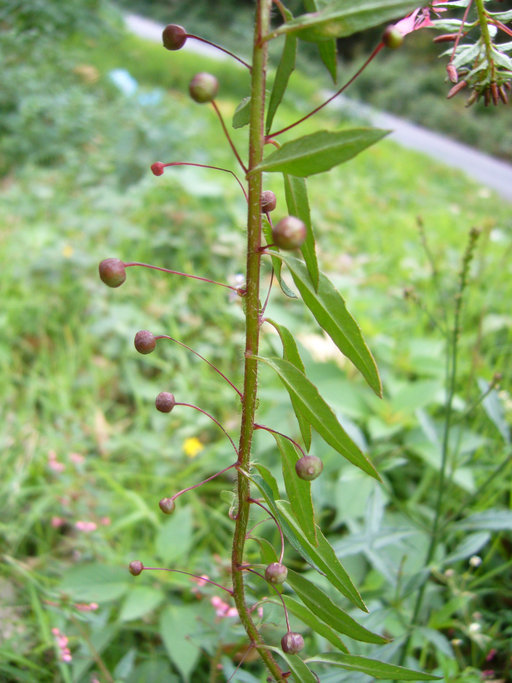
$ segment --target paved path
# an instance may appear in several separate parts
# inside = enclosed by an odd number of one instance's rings
[[[375,126],[393,130],[389,138],[407,148],[419,151],[433,158],[437,161],[461,170],[472,179],[496,191],[504,199],[512,203],[512,165],[492,157],[454,140],[390,114],[378,111],[368,106],[340,96],[331,106],[337,106],[353,112],[357,116],[366,118]],[[125,17],[128,28],[140,37],[160,42],[163,26],[151,20],[130,13]],[[211,47],[196,41],[188,41],[183,49],[191,49],[197,53],[206,54],[216,59],[222,59],[226,56]]]

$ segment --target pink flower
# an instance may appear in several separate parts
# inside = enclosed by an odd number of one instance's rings
[[[221,618],[229,618],[238,616],[238,610],[234,607],[230,607],[228,603],[224,602],[219,596],[213,596],[210,600],[211,604],[215,609],[216,615]]]
[[[59,656],[62,661],[68,663],[72,661],[72,657],[71,652],[68,646],[69,639],[57,628],[52,628],[52,633],[55,637],[57,646],[59,650]]]
[[[84,462],[85,458],[84,456],[78,453],[69,453],[69,459],[75,464],[80,464]]]
[[[434,26],[430,18],[430,10],[427,8],[418,8],[394,25],[400,32],[404,36],[412,32],[425,27]],[[446,8],[440,8],[434,11],[437,13],[446,11]],[[433,0],[433,5],[438,4],[444,0]]]
[[[60,517],[54,516],[51,520],[51,526],[54,528],[58,528],[62,527],[65,523],[64,519]]]
[[[82,612],[87,612],[94,611],[98,609],[98,604],[93,602],[91,603],[78,603],[73,606],[78,610]]]
[[[97,524],[93,522],[89,521],[77,521],[75,524],[75,528],[80,531],[87,533],[94,532],[97,528]]]
[[[65,465],[57,460],[57,457],[55,451],[51,450],[48,453],[48,465],[50,469],[56,472],[61,472],[65,469]]]

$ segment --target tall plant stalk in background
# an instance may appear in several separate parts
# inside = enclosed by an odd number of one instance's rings
[[[328,664],[381,678],[401,680],[430,680],[436,677],[374,659],[350,654],[338,633],[366,643],[383,644],[388,639],[365,628],[330,599],[327,591],[284,565],[285,538],[308,567],[317,570],[349,605],[364,612],[368,610],[357,589],[317,525],[311,498],[311,482],[322,473],[322,461],[310,453],[312,429],[346,460],[376,480],[381,480],[374,466],[349,435],[307,375],[292,333],[283,324],[264,318],[267,299],[262,306],[260,291],[262,261],[271,262],[272,272],[287,296],[291,292],[280,278],[283,266],[287,269],[302,300],[318,324],[363,376],[370,388],[380,397],[382,390],[376,363],[340,293],[319,269],[305,178],[348,161],[383,137],[387,132],[369,128],[318,131],[282,143],[276,139],[318,111],[321,106],[296,122],[273,132],[273,124],[293,70],[299,39],[315,43],[331,77],[336,81],[336,39],[389,21],[416,8],[411,0],[381,0],[368,3],[333,2],[326,6],[316,0],[305,0],[306,13],[294,18],[282,2],[274,1],[284,21],[276,28],[270,28],[272,0],[256,0],[252,64],[232,55],[250,71],[250,97],[238,108],[234,118],[235,127],[249,126],[247,163],[231,138],[216,101],[220,83],[209,73],[198,73],[190,83],[190,95],[197,103],[210,104],[244,177],[245,185],[232,170],[210,165],[209,169],[231,172],[242,187],[247,203],[247,228],[246,277],[244,287],[234,288],[244,301],[245,339],[242,391],[211,363],[190,348],[236,390],[241,402],[238,446],[218,420],[200,407],[177,401],[172,393],[160,392],[155,407],[166,414],[180,407],[192,407],[210,418],[228,436],[237,458],[230,466],[197,483],[159,501],[161,512],[173,514],[178,497],[233,469],[236,474],[236,496],[231,564],[232,588],[209,581],[232,597],[239,618],[248,636],[247,652],[255,648],[274,680],[308,683],[318,680],[309,666]],[[288,391],[302,443],[270,426],[257,424],[258,368],[261,362],[272,369]],[[259,575],[279,597],[286,626],[280,650],[266,643],[253,617],[254,609],[245,579]],[[280,531],[280,553],[262,545],[263,576],[257,571],[258,565],[247,563],[244,552],[253,505],[264,509]],[[254,429],[267,430],[276,440],[276,457],[280,458],[288,501],[281,500],[278,484],[268,469],[253,462],[252,445]],[[416,10],[403,21],[388,28],[357,76],[384,47],[398,47],[407,33],[431,23],[428,9]],[[335,647],[332,651],[310,655],[306,663],[298,654],[306,646],[302,635],[291,630],[288,609]],[[151,265],[110,258],[100,263],[100,275],[105,283],[116,288],[125,281],[127,267],[147,267],[179,275],[186,274]],[[454,381],[460,300],[465,284],[469,254],[461,278],[450,370],[450,392],[447,407],[441,483],[445,475]],[[283,357],[265,357],[260,354],[260,331],[265,321],[275,328],[283,345]],[[267,54],[269,41],[284,38],[282,53],[267,101]],[[165,48],[179,50],[190,39],[198,39],[179,25],[168,25],[162,34]],[[263,190],[263,173],[282,174],[286,211],[280,207],[274,194]],[[142,354],[152,353],[160,340],[173,338],[141,329],[135,337],[135,348]],[[432,559],[438,540],[438,527],[442,506],[441,487],[427,563]],[[175,160],[168,163],[155,162],[151,170],[158,177],[166,168],[187,163]],[[130,564],[130,572],[136,576],[148,569],[139,559]],[[202,282],[201,286],[224,285],[205,276],[186,275]],[[298,599],[291,600],[281,594],[285,581]],[[278,205],[282,218],[274,223],[270,215]],[[419,591],[414,623],[424,595]],[[265,156],[265,144],[272,143],[272,151]],[[300,249],[301,259],[289,254]],[[353,76],[338,92],[354,80]]]

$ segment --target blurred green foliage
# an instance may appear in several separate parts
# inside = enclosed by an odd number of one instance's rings
[[[230,446],[211,422],[184,408],[162,416],[153,409],[154,396],[162,389],[208,410],[230,430],[236,431],[237,397],[210,369],[181,347],[162,342],[151,356],[140,357],[131,343],[138,328],[168,334],[194,347],[236,383],[240,376],[242,339],[241,300],[230,300],[222,289],[148,271],[129,269],[127,282],[117,291],[104,287],[97,276],[97,262],[108,256],[148,262],[225,281],[243,271],[245,204],[239,188],[229,176],[204,169],[169,168],[161,179],[150,175],[149,163],[182,159],[235,168],[212,113],[189,102],[185,86],[195,71],[213,67],[203,58],[170,53],[118,32],[108,24],[105,33],[52,36],[50,53],[25,55],[13,28],[0,36],[7,63],[3,76],[11,110],[2,110],[0,236],[3,266],[0,290],[0,445],[4,454],[0,496],[1,570],[0,679],[26,681],[151,680],[206,681],[212,663],[220,663],[226,679],[246,645],[237,621],[217,618],[210,598],[219,594],[213,587],[196,588],[187,577],[160,571],[133,578],[125,567],[133,559],[208,575],[220,583],[230,580],[226,551],[231,540],[230,477],[218,479],[179,500],[176,518],[159,515],[157,500],[210,475],[232,461]],[[378,402],[319,333],[303,309],[274,288],[268,312],[294,330],[309,372],[350,431],[364,447],[383,475],[384,487],[362,481],[317,439],[313,451],[325,460],[324,476],[314,483],[315,501],[323,527],[352,575],[359,577],[371,613],[367,627],[400,637],[411,608],[412,584],[407,581],[421,565],[434,498],[445,387],[444,337],[431,318],[450,321],[459,261],[470,225],[483,229],[467,295],[461,339],[448,514],[454,514],[510,454],[511,281],[511,211],[491,193],[452,171],[385,141],[331,174],[310,180],[313,219],[324,267],[345,296],[381,366],[386,398]],[[468,530],[461,523],[446,534],[429,595],[430,615],[414,644],[420,666],[439,673],[447,682],[471,683],[484,667],[510,677],[511,631],[510,492],[506,470],[463,511],[495,510]],[[288,399],[274,378],[263,370],[259,421],[295,434]],[[219,104],[228,119],[246,90],[239,69],[214,65],[222,84]],[[296,78],[295,102],[281,114],[283,125],[310,109],[313,85]],[[278,607],[266,604],[262,628],[270,643],[279,642],[282,613]],[[274,444],[267,434],[256,433],[257,458],[278,475]],[[112,69],[125,69],[139,82],[132,94],[124,94],[111,79]],[[52,629],[57,627],[69,637],[73,663],[61,662]],[[496,371],[503,372],[502,389],[468,412]],[[260,681],[260,671],[247,659],[238,680]],[[298,620],[291,622],[323,650],[327,645]],[[279,543],[273,524],[260,527],[268,542]],[[204,447],[193,458],[186,453],[192,437]],[[264,334],[264,349],[279,349],[274,334]],[[414,287],[417,304],[403,300],[403,287]],[[284,206],[283,190],[274,178],[267,180]],[[416,217],[421,217],[429,251],[423,248]],[[338,671],[334,679],[322,674],[322,681],[357,680]],[[298,557],[289,552],[288,565],[304,571]],[[263,561],[254,542],[248,561]],[[98,610],[80,611],[81,603],[97,602]],[[79,521],[93,522],[97,528],[81,532]],[[254,579],[254,595],[265,596],[265,588]],[[483,564],[471,566],[467,558],[479,553]]]

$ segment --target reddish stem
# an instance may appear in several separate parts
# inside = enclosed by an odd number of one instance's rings
[[[288,614],[288,611],[284,602],[282,595],[278,589],[271,583],[267,582],[269,586],[271,586],[276,593],[279,597],[282,603],[287,627],[287,631],[289,632],[291,631]],[[261,578],[266,581],[265,577],[261,574],[255,570],[248,567],[243,567],[243,569],[257,575]]]
[[[233,591],[203,576],[199,576],[192,573],[180,570],[165,568],[145,567],[144,565],[143,570],[158,571],[165,571],[178,573],[188,575],[194,577],[203,581],[211,584],[225,591],[231,595],[233,595]]]
[[[227,437],[231,443],[238,458],[238,451],[235,445],[233,440],[219,421],[210,414],[204,410],[193,404],[177,402],[176,401],[175,406],[183,406],[192,408],[200,412],[206,416],[214,422],[224,433]],[[233,467],[233,465],[229,467]]]
[[[376,47],[364,63],[356,73],[334,94],[323,103],[303,117],[297,121],[282,129],[276,132],[271,133],[265,137],[265,142],[270,142],[270,139],[287,131],[301,123],[312,116],[323,108],[344,91],[363,71],[368,65],[377,55],[384,46],[384,43],[380,42]]]
[[[240,290],[238,288],[206,278],[190,274],[168,269],[140,262],[131,262],[122,264],[126,267],[139,266],[157,270],[168,273],[190,278],[195,279],[209,283],[227,288],[239,294],[240,294]]]
[[[272,518],[276,525],[278,529],[280,535],[281,545],[281,550],[279,559],[279,563],[283,563],[282,562],[284,555],[284,536],[280,525],[277,519],[270,510],[259,501],[257,499],[249,498],[248,502],[256,504],[260,507]]]
[[[211,103],[217,116],[218,117],[227,140],[235,156],[245,173],[247,173],[247,168],[243,163],[239,154],[230,136],[225,124],[221,113],[214,99]]]
[[[245,189],[242,183],[236,174],[232,171],[228,169],[222,167],[218,167],[210,165],[190,162],[171,162],[169,163],[162,164],[162,167],[183,166],[190,166],[204,168],[208,168],[213,170],[217,170],[229,173],[235,178],[242,190],[244,194],[246,201],[249,200]]]
[[[191,38],[199,41],[209,45],[221,51],[230,56],[236,60],[252,72],[252,67],[246,62],[242,59],[233,53],[217,44],[206,39],[202,37],[192,34],[187,34],[185,38]]]
[[[178,492],[169,498],[173,501],[179,497],[183,494],[189,491],[199,487],[208,482],[221,475],[230,469],[236,466],[236,462],[227,467],[204,480],[192,486],[186,488]],[[180,405],[179,403],[175,405]]]
[[[154,339],[167,339],[172,341],[180,345],[193,353],[198,357],[205,362],[221,376],[236,392],[242,399],[242,393],[216,366],[196,351],[184,343],[170,336],[166,335],[157,335]]]
[[[264,425],[254,424],[254,429],[262,429],[269,432],[276,434],[285,438],[295,445],[297,449],[301,452],[304,457],[306,454],[302,447],[293,439],[287,435],[280,432]]]

